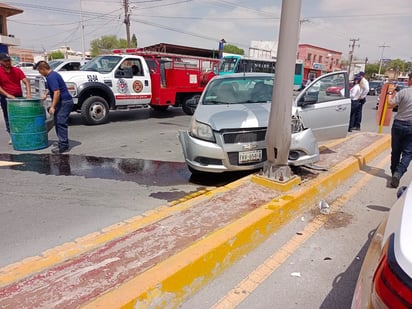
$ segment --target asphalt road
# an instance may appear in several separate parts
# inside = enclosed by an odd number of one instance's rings
[[[24,162],[21,166],[0,168],[0,255],[0,267],[40,253],[50,248],[101,229],[125,219],[130,218],[204,188],[218,186],[232,181],[241,176],[237,175],[220,176],[204,178],[192,178],[184,162],[183,156],[177,136],[177,130],[188,127],[190,116],[185,115],[180,108],[173,108],[163,113],[155,112],[148,109],[114,112],[110,114],[110,123],[98,126],[86,126],[81,123],[80,115],[73,113],[70,118],[69,135],[72,147],[70,153],[58,156],[49,154],[52,147],[36,151],[15,151],[8,143],[9,138],[4,130],[0,130],[0,160]],[[49,144],[57,140],[54,130],[49,133]],[[1,116],[0,128],[4,128],[4,120]]]
[[[72,148],[69,154],[58,156],[50,155],[50,147],[39,151],[21,152],[15,151],[7,144],[8,136],[2,129],[0,133],[0,160],[14,160],[24,162],[23,166],[0,168],[0,240],[0,267],[27,257],[39,254],[45,250],[128,218],[138,215],[203,188],[217,186],[235,180],[239,175],[220,176],[196,179],[192,178],[183,161],[183,156],[177,137],[177,131],[188,127],[191,118],[182,112],[180,108],[172,108],[165,112],[155,112],[149,109],[111,112],[109,124],[97,126],[83,126],[78,114],[71,114],[69,132]],[[364,118],[362,130],[377,132],[374,107],[377,97],[369,97],[364,109]],[[49,143],[57,140],[54,132],[49,133]],[[3,117],[0,118],[0,128],[4,128]]]

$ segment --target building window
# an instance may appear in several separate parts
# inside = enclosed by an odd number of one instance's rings
[[[312,54],[310,53],[308,53],[307,57],[307,61],[308,59],[310,61],[312,57]]]
[[[319,57],[319,63],[322,63],[323,58],[320,54]]]
[[[317,55],[314,55],[313,58],[313,62],[316,62],[316,59]]]
[[[339,64],[339,59],[336,59],[335,62],[338,67]]]

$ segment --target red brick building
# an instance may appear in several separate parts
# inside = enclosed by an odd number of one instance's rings
[[[304,79],[311,79],[311,77],[317,77],[324,73],[336,71],[341,69],[341,64],[342,52],[324,48],[309,44],[299,44],[297,58],[303,61],[304,65]]]

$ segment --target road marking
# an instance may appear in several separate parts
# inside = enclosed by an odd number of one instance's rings
[[[210,309],[223,309],[234,308],[244,300],[266,280],[280,266],[301,246],[319,230],[328,220],[330,215],[324,215],[320,214],[313,219],[303,230],[301,235],[295,235],[285,244],[271,256],[267,259],[253,271],[234,288],[230,291],[215,304]],[[330,204],[330,214],[337,213],[348,201],[352,197],[359,192],[361,188],[375,176],[379,171],[378,169],[383,167],[389,162],[390,156],[387,156],[379,162],[376,167],[371,169],[368,173],[361,170],[360,173],[365,175],[352,186],[345,194],[338,197],[335,201]]]

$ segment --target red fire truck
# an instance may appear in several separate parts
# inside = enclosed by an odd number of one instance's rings
[[[209,80],[217,74],[219,63],[219,59],[192,56],[139,50],[140,49],[120,49],[112,50],[113,54],[138,55],[144,58],[150,70],[152,93],[150,105],[154,110],[165,110],[170,106],[181,106],[184,112],[190,115],[194,112],[192,108],[187,105],[187,100],[199,97]]]

